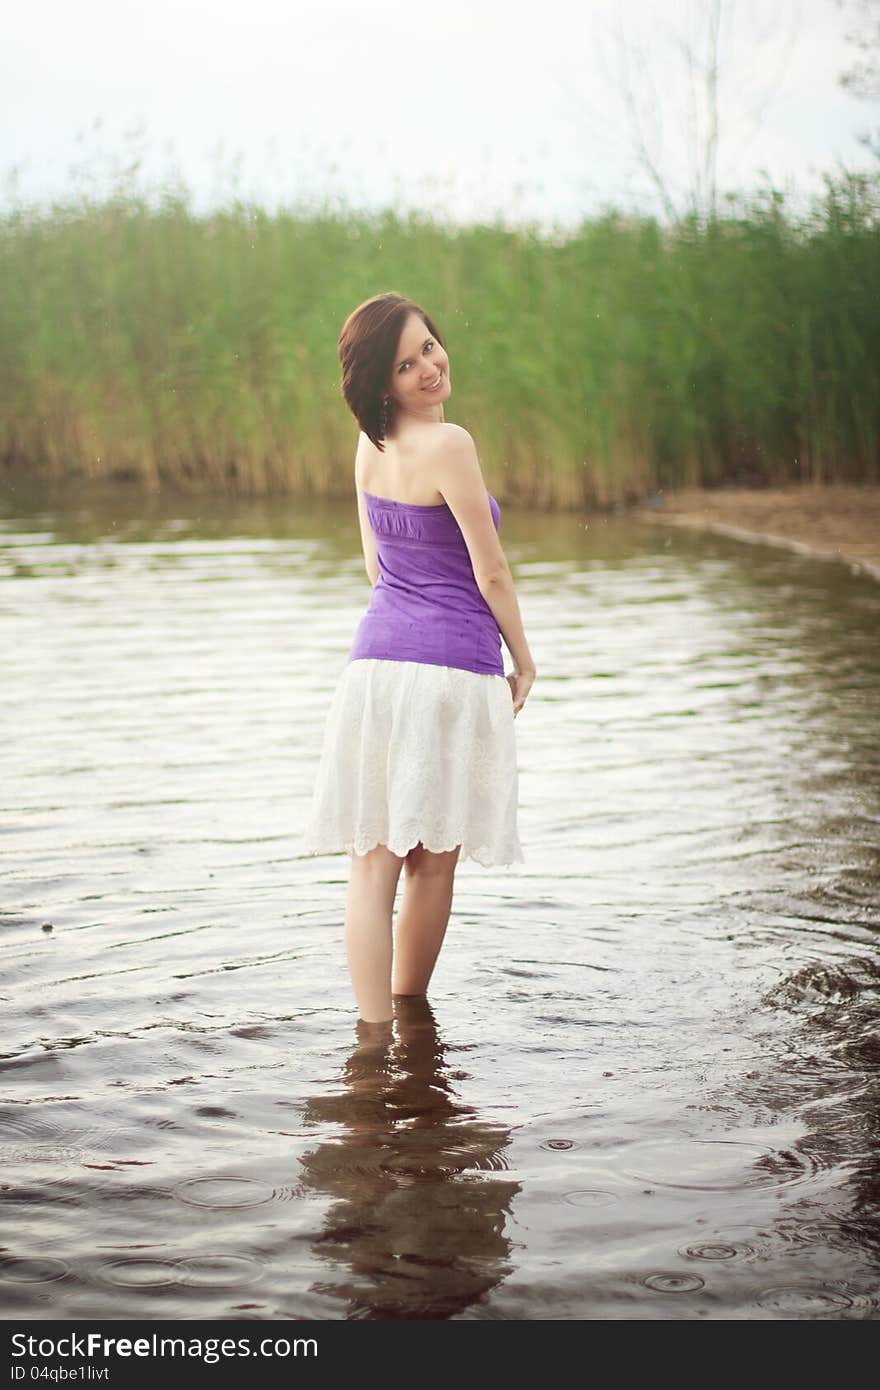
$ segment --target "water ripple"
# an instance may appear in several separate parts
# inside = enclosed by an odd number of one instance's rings
[[[705,1281],[696,1275],[676,1272],[655,1272],[644,1277],[641,1281],[644,1286],[657,1292],[677,1294],[693,1292],[705,1287]]]
[[[732,1191],[756,1187],[780,1187],[803,1183],[815,1172],[815,1165],[806,1157],[788,1150],[776,1150],[736,1140],[705,1140],[685,1141],[673,1139],[634,1145],[629,1151],[624,1171],[635,1180],[669,1187],[705,1191]]]
[[[32,1257],[20,1256],[0,1259],[0,1279],[15,1283],[45,1283],[64,1278],[70,1270],[70,1265],[60,1258],[40,1256]]]
[[[234,1177],[205,1177],[190,1179],[177,1184],[172,1193],[179,1200],[192,1205],[216,1208],[254,1207],[269,1202],[276,1196],[274,1189],[263,1183],[251,1179]]]

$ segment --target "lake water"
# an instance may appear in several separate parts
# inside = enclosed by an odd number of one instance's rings
[[[5,728],[0,813],[3,998],[0,1152],[7,1237],[0,1258],[4,1318],[871,1319],[880,1311],[880,1059],[877,938],[880,925],[880,587],[868,578],[782,550],[613,518],[532,516],[502,505],[501,530],[540,677],[517,724],[523,864],[496,870],[460,863],[450,926],[428,1002],[401,1006],[390,1038],[359,1037],[341,935],[348,858],[299,856],[327,703],[369,594],[352,503],[148,498],[121,488],[37,491],[7,484],[0,513],[0,632]]]

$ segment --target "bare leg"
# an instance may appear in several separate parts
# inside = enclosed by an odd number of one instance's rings
[[[406,876],[403,901],[398,913],[392,984],[394,995],[423,995],[426,991],[446,932],[453,896],[455,871],[461,846],[447,852],[430,852],[419,843],[405,858]]]
[[[384,1022],[393,1019],[391,992],[392,937],[392,911],[403,858],[393,854],[382,844],[363,855],[352,854],[345,917],[345,939],[349,968],[361,1019],[365,1022]]]

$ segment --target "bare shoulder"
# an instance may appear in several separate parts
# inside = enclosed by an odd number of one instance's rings
[[[464,494],[480,495],[485,487],[474,438],[466,428],[451,422],[438,422],[431,434],[432,471],[437,482],[438,490],[449,500],[450,490],[460,496]]]
[[[433,448],[441,450],[457,449],[465,452],[469,450],[475,451],[475,446],[473,438],[467,429],[453,422],[437,422],[431,430],[430,441]]]

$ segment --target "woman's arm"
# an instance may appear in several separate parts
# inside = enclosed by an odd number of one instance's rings
[[[493,613],[517,672],[535,674],[535,665],[525,635],[513,580],[492,516],[486,488],[473,439],[465,428],[444,422],[441,443],[433,469],[438,488],[453,513],[465,539],[478,588]]]
[[[364,498],[360,483],[360,473],[361,441],[366,437],[361,435],[355,460],[355,482],[360,530],[366,570],[372,586],[376,585],[379,575],[379,569],[375,536],[370,523]]]

